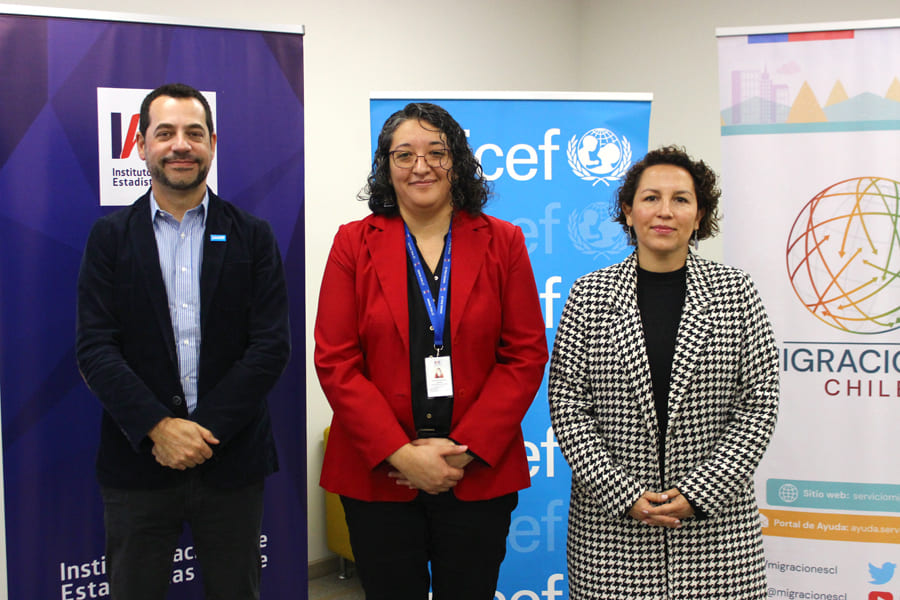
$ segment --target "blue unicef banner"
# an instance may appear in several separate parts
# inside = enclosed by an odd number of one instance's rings
[[[306,533],[304,299],[304,187],[302,34],[284,29],[277,32],[139,22],[127,16],[66,11],[65,16],[22,14],[0,8],[0,172],[0,406],[8,586],[8,599],[80,599],[108,597],[101,502],[93,468],[102,409],[78,375],[74,350],[76,277],[87,234],[95,219],[137,198],[149,186],[149,178],[133,144],[139,103],[146,91],[166,82],[181,81],[202,90],[212,103],[218,136],[217,169],[211,172],[211,187],[225,198],[271,222],[284,258],[291,301],[293,356],[285,374],[269,398],[282,470],[268,480],[262,538],[264,597],[281,597],[281,590],[306,590]],[[169,599],[201,597],[200,569],[188,535],[175,552]]]
[[[524,233],[545,317],[548,345],[552,343],[569,288],[580,275],[622,260],[631,250],[619,225],[610,222],[610,207],[623,175],[647,150],[651,96],[647,94],[548,94],[537,97],[435,94],[385,94],[370,100],[372,145],[387,117],[410,101],[430,101],[445,107],[463,127],[488,179],[492,181],[494,194],[485,211],[519,226]],[[506,555],[494,600],[550,600],[567,597],[566,534],[570,471],[560,452],[550,424],[545,379],[523,424],[532,487],[519,494],[519,505],[512,518]]]

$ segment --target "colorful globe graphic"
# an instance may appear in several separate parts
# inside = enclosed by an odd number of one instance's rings
[[[796,295],[810,312],[827,325],[846,332],[861,334],[879,334],[900,328],[900,182],[880,177],[859,177],[838,182],[820,192],[804,206],[794,223],[787,242],[786,257],[788,274]]]

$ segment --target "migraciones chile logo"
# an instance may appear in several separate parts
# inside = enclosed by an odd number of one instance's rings
[[[830,326],[849,333],[862,334],[880,334],[900,328],[900,217],[900,182],[881,177],[858,177],[838,182],[816,194],[803,208],[793,224],[787,243],[786,260],[789,279],[798,298],[815,317]]]
[[[603,128],[596,128],[587,132],[580,137],[574,135],[568,143],[567,157],[569,165],[574,173],[583,180],[592,182],[592,186],[602,182],[609,187],[609,181],[618,181],[626,172],[631,164],[631,145],[624,136],[620,139],[613,131]]]
[[[150,185],[150,174],[137,150],[140,104],[151,89],[119,88],[97,88],[98,148],[100,206],[123,206],[132,204]],[[214,157],[207,179],[208,185],[213,189],[217,189],[217,163]],[[216,120],[215,92],[202,92],[210,105],[213,115],[214,128]]]

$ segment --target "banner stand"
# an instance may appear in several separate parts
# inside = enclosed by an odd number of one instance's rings
[[[0,405],[6,581],[0,586],[2,599],[108,597],[101,500],[94,470],[101,407],[80,378],[75,361],[75,287],[81,256],[90,226],[101,216],[137,199],[150,185],[134,146],[138,108],[145,91],[178,80],[203,91],[216,100],[214,115],[220,133],[216,161],[221,167],[210,186],[224,198],[271,223],[283,255],[293,315],[304,315],[303,27],[261,27],[205,22],[187,22],[152,16],[0,5],[0,47],[10,59],[0,62],[0,250]],[[264,596],[278,595],[277,590],[306,589],[306,534],[306,471],[305,452],[305,335],[303,318],[292,319],[293,358],[269,399],[282,469],[267,480],[262,540]],[[184,537],[175,552],[169,599],[196,598],[201,592],[199,566],[189,537]]]

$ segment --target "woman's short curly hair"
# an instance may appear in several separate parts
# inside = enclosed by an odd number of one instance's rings
[[[465,211],[472,215],[480,214],[491,193],[490,187],[461,127],[446,110],[437,105],[428,103],[411,103],[390,116],[385,122],[379,134],[371,170],[365,188],[360,192],[359,199],[367,201],[372,213],[391,216],[399,214],[396,195],[390,176],[390,151],[394,132],[404,122],[411,119],[419,120],[426,128],[432,127],[442,134],[451,154],[452,164],[449,175],[453,209]]]
[[[692,159],[682,147],[672,145],[658,148],[646,154],[642,160],[634,164],[627,172],[623,183],[617,193],[617,201],[611,210],[612,220],[621,224],[627,234],[629,229],[623,207],[632,206],[641,176],[648,167],[659,165],[672,165],[682,168],[689,173],[693,181],[698,209],[704,211],[697,233],[698,239],[707,239],[716,235],[719,230],[719,220],[718,205],[721,193],[715,172],[703,161]],[[629,236],[631,243],[635,243],[633,236]]]

